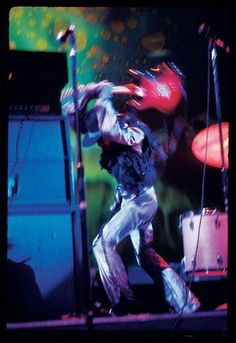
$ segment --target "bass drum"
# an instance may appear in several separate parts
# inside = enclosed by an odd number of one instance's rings
[[[211,271],[223,271],[227,270],[228,227],[228,218],[227,213],[220,212],[216,209],[204,208],[201,215],[201,211],[196,212],[192,211],[185,212],[180,215],[179,220],[181,232],[182,232],[184,257],[182,261],[184,272],[203,271],[207,273]]]

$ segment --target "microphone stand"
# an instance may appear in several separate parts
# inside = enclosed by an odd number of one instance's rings
[[[218,73],[217,52],[215,39],[211,39],[210,38],[208,47],[210,51],[212,65],[214,84],[215,99],[216,105],[216,109],[217,119],[219,131],[220,144],[221,166],[222,180],[223,190],[224,200],[225,212],[228,213],[228,189],[227,174],[226,170],[225,165],[223,142],[222,127],[221,122],[222,124],[221,112],[222,114],[221,106],[221,102],[219,88],[219,78]]]
[[[80,119],[78,103],[77,73],[76,39],[73,25],[71,25],[64,35],[65,38],[69,37],[70,47],[71,45],[70,54],[72,70],[73,92],[73,100],[76,122],[76,136],[77,140],[76,149],[76,157],[77,179],[76,191],[77,203],[79,207],[80,221],[80,232],[77,227],[73,227],[73,240],[74,262],[74,272],[75,294],[75,308],[76,314],[79,314],[79,307],[82,306],[82,312],[85,313],[87,323],[87,327],[90,331],[93,327],[93,315],[90,288],[90,272],[88,248],[87,226],[86,217],[86,205],[84,183],[84,167],[82,157],[81,140],[80,123]],[[82,289],[81,293],[79,295],[78,285],[81,285]],[[82,265],[79,261],[78,255],[82,258]],[[79,244],[79,236],[80,237],[82,248]]]

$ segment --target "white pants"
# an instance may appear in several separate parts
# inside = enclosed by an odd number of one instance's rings
[[[118,303],[122,293],[129,299],[133,299],[134,295],[128,281],[128,277],[124,266],[120,256],[116,249],[117,246],[125,237],[130,236],[138,264],[150,275],[159,287],[163,286],[165,298],[170,305],[174,308],[176,312],[194,312],[200,305],[198,300],[191,292],[180,277],[161,256],[156,253],[152,247],[153,237],[153,228],[151,223],[158,207],[154,186],[146,189],[138,195],[131,195],[123,196],[118,211],[114,211],[109,219],[102,228],[94,240],[93,245],[93,250],[97,263],[102,283],[111,302],[112,306]]]

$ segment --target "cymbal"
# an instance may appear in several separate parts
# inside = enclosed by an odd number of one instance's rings
[[[204,162],[208,165],[218,168],[222,168],[222,163],[220,143],[220,135],[219,130],[220,128],[218,124],[214,124],[204,129],[197,134],[193,140],[191,147],[193,155],[200,161],[204,163]],[[224,168],[228,168],[228,145],[229,138],[228,140],[229,122],[222,122],[221,127],[223,143],[224,164]],[[206,159],[204,158],[206,153]]]

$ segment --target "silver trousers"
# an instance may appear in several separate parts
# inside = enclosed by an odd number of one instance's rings
[[[99,273],[104,287],[112,306],[118,303],[122,293],[129,299],[133,299],[134,295],[128,280],[128,276],[121,258],[116,249],[118,244],[129,235],[133,246],[137,262],[152,278],[158,286],[163,286],[165,299],[176,312],[190,313],[195,311],[200,305],[199,301],[186,285],[184,281],[162,257],[156,253],[152,247],[153,235],[152,219],[156,213],[158,206],[154,187],[144,189],[139,195],[122,195],[120,199],[119,209],[112,214],[93,241],[93,250],[98,266]],[[117,199],[114,205],[118,204]]]

